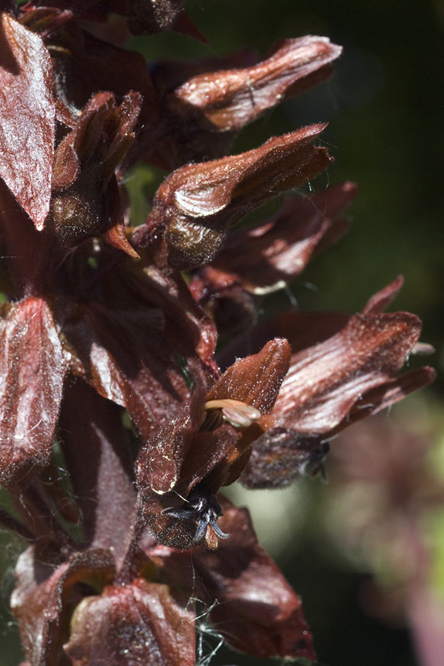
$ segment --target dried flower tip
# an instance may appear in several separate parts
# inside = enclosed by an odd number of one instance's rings
[[[204,407],[205,411],[200,431],[211,431],[217,428],[225,421],[237,428],[245,428],[249,426],[260,418],[261,412],[256,408],[241,401],[230,399],[222,399],[218,400],[211,400],[205,403]]]
[[[436,350],[434,346],[428,343],[422,342],[417,342],[412,348],[410,353],[414,355],[430,355],[435,354]]]

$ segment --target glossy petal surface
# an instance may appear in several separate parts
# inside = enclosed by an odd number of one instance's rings
[[[328,39],[314,36],[308,36],[298,39],[288,39],[279,43],[268,57],[253,67],[202,74],[192,78],[182,85],[175,93],[177,98],[183,102],[202,109],[207,119],[219,130],[238,130],[269,108],[273,107],[287,95],[297,93],[298,81],[302,90],[309,85],[301,81],[339,56],[342,49],[330,43]]]
[[[280,40],[264,59],[258,62],[253,53],[246,50],[220,58],[209,58],[191,61],[161,61],[154,64],[154,78],[164,112],[160,120],[160,130],[147,149],[154,152],[153,158],[171,169],[190,162],[205,161],[222,157],[228,153],[238,131],[268,110],[276,106],[289,96],[296,95],[330,76],[331,68],[329,64],[340,54],[341,49],[323,37],[309,36],[297,39]]]
[[[259,353],[236,361],[222,376],[207,396],[207,401],[230,398],[244,402],[257,408],[263,413],[269,413],[272,409],[278,395],[283,380],[288,371],[291,353],[289,343],[284,339],[275,339],[266,344]]]
[[[331,161],[326,149],[312,146],[313,140],[324,130],[325,125],[313,125],[293,133],[271,139],[260,147],[243,154],[224,158],[216,161],[186,166],[172,173],[158,190],[146,230],[141,230],[135,237],[136,242],[145,243],[149,241],[151,225],[167,224],[166,237],[169,248],[169,262],[182,270],[208,263],[222,246],[228,228],[237,222],[248,212],[280,193],[305,182],[322,171]]]
[[[328,340],[293,356],[289,373],[283,385],[275,411],[278,424],[284,427],[288,425],[308,434],[320,434],[332,430],[346,415],[355,403],[365,404],[364,393],[385,382],[402,367],[408,353],[419,337],[421,329],[420,322],[415,316],[403,313],[376,315],[354,315],[342,331]]]

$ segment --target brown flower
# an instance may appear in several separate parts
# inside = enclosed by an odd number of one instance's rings
[[[333,161],[317,142],[325,124],[304,127],[238,155],[226,155],[235,132],[281,100],[327,77],[340,49],[322,37],[281,41],[260,63],[244,53],[211,63],[188,63],[171,74],[171,64],[159,63],[152,82],[141,56],[115,45],[115,25],[136,34],[174,29],[197,33],[185,14],[183,0],[160,0],[153,2],[54,0],[50,5],[5,3],[0,32],[0,178],[1,303],[0,314],[0,474],[11,503],[0,511],[0,522],[30,542],[17,565],[12,603],[29,666],[148,663],[154,666],[190,666],[195,663],[196,635],[203,616],[231,646],[259,657],[316,659],[298,597],[258,544],[247,513],[233,506],[218,491],[240,478],[251,487],[285,486],[300,473],[320,470],[328,438],[350,423],[379,410],[433,379],[428,367],[397,376],[420,333],[419,319],[407,313],[381,314],[400,286],[399,280],[372,298],[361,315],[290,312],[254,327],[258,298],[298,276],[312,255],[335,240],[346,227],[341,213],[354,197],[355,187],[347,183],[310,197],[290,198],[272,220],[234,233],[232,228],[248,213],[270,199],[311,180]],[[128,229],[124,176],[138,158],[173,170],[158,188],[145,226]],[[244,335],[230,340],[239,310],[244,313]]]
[[[290,351],[286,340],[275,340],[270,342],[257,354],[238,361],[224,373],[207,395],[196,391],[189,408],[184,407],[181,416],[158,430],[142,449],[136,467],[138,485],[142,496],[144,517],[159,542],[177,548],[186,548],[206,536],[211,545],[216,540],[212,534],[219,510],[217,503],[212,498],[220,487],[236,480],[247,462],[252,443],[271,425],[267,416],[273,408],[281,383],[288,369]],[[222,419],[208,431],[207,412],[219,409]],[[231,407],[231,412],[224,416],[224,407]],[[180,505],[180,510],[171,511]],[[207,526],[211,528],[207,536]]]
[[[249,52],[241,52],[235,57],[190,61],[160,61],[154,65],[153,80],[163,108],[160,124],[154,135],[154,146],[152,132],[147,132],[143,144],[151,159],[171,170],[191,161],[215,159],[225,155],[229,150],[237,132],[269,109],[291,96],[296,95],[330,76],[332,71],[330,63],[340,55],[342,49],[321,37],[310,36],[297,39],[281,40],[264,60],[252,65],[256,58]]]
[[[297,657],[314,658],[311,636],[301,611],[300,601],[288,584],[275,564],[258,544],[247,510],[234,507],[227,499],[219,497],[224,512],[219,524],[231,537],[221,542],[217,551],[195,548],[188,552],[179,552],[163,546],[155,545],[147,538],[143,543],[144,550],[159,568],[160,580],[169,580],[182,587],[188,588],[207,610],[204,616],[207,621],[213,624],[222,637],[237,650],[245,651],[259,658],[264,658],[270,655],[289,659]]]
[[[72,129],[59,144],[55,154],[53,172],[53,194],[51,206],[51,222],[55,231],[65,244],[78,243],[85,238],[93,236],[103,236],[107,241],[137,259],[138,255],[127,241],[125,235],[115,170],[122,160],[135,138],[134,129],[140,111],[141,99],[139,94],[133,92],[126,96],[120,106],[116,107],[114,96],[109,93],[99,93],[90,100]]]
[[[311,258],[335,241],[346,229],[349,223],[341,215],[345,207],[349,205],[356,194],[356,187],[351,183],[344,183],[312,195],[288,198],[275,216],[269,220],[246,229],[230,233],[220,251],[209,265],[195,271],[189,287],[196,300],[202,305],[211,309],[220,332],[233,335],[256,323],[256,313],[262,297],[283,288],[304,270]]]
[[[148,244],[153,236],[166,226],[165,236],[169,247],[169,263],[179,269],[190,269],[210,262],[224,243],[228,229],[249,212],[278,194],[308,181],[325,168],[332,161],[325,148],[313,147],[312,142],[324,129],[324,125],[313,125],[287,135],[270,139],[261,147],[240,155],[227,157],[217,161],[185,166],[175,171],[166,179],[157,192],[152,211],[147,221],[147,227],[134,235],[134,242],[143,246]]]
[[[250,462],[242,477],[243,483],[250,487],[277,487],[287,485],[302,472],[316,467],[328,451],[327,441],[345,427],[402,399],[406,394],[433,381],[435,374],[431,368],[421,368],[396,376],[418,340],[421,329],[419,319],[406,313],[379,314],[380,307],[385,307],[399,289],[401,283],[399,279],[370,299],[362,315],[327,317],[321,313],[300,313],[296,311],[281,317],[273,322],[273,328],[288,338],[293,350],[289,372],[284,382],[273,412],[277,423],[255,444]],[[307,343],[311,339],[315,344]]]

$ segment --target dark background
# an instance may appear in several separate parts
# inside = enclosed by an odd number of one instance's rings
[[[170,34],[138,39],[133,43],[150,59],[172,55],[201,56],[225,53],[249,45],[264,54],[277,38],[315,34],[324,35],[344,47],[344,54],[335,66],[335,78],[265,116],[246,129],[235,145],[235,152],[252,148],[272,136],[315,122],[330,122],[322,138],[337,162],[311,185],[316,190],[345,179],[359,183],[360,194],[350,213],[354,222],[347,236],[313,263],[294,285],[294,294],[304,309],[344,309],[358,312],[369,296],[403,272],[406,282],[394,306],[417,313],[424,321],[423,339],[438,349],[430,364],[442,369],[443,309],[442,249],[443,203],[443,56],[444,6],[440,1],[420,0],[253,0],[190,0],[187,6],[194,21],[211,42],[205,46],[183,36]],[[320,546],[311,530],[304,533],[294,545],[288,539],[279,561],[297,591],[302,595],[306,616],[312,628],[320,662],[328,666],[412,666],[416,663],[406,628],[394,628],[366,616],[357,603],[358,590],[368,574],[339,567],[334,557],[320,556]],[[1,548],[5,571],[1,587],[3,601],[0,658],[0,666],[16,665],[19,661],[13,623],[7,611],[7,598],[13,584],[12,569],[19,547],[6,541]],[[237,654],[219,651],[212,664],[266,664],[260,660],[250,660]],[[433,400],[443,387],[440,378],[429,394]],[[270,501],[279,502],[279,493],[274,493]]]

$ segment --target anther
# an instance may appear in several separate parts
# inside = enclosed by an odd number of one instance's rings
[[[219,427],[224,421],[237,428],[246,428],[256,421],[261,417],[261,412],[256,408],[241,401],[230,399],[223,399],[219,400],[211,400],[205,403],[204,407],[205,412],[200,429],[202,431],[212,431]]]

